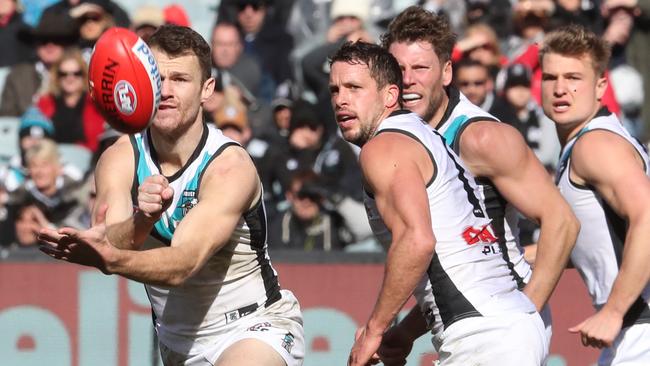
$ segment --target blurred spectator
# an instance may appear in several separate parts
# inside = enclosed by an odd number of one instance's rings
[[[506,39],[511,33],[512,20],[511,13],[512,12],[510,0],[466,0],[466,20],[468,25],[483,23],[490,25],[495,31],[499,39]]]
[[[213,29],[212,38],[212,58],[214,67],[213,76],[220,79],[224,86],[228,86],[232,83],[254,95],[258,95],[261,78],[261,71],[260,66],[251,55],[243,54],[243,44],[241,36],[237,27],[233,23],[217,23]]]
[[[164,21],[167,24],[171,24],[188,27],[192,26],[188,16],[185,10],[181,5],[177,4],[171,4],[163,7]]]
[[[293,249],[307,251],[327,251],[340,250],[349,242],[351,235],[345,231],[342,218],[335,213],[330,212],[324,208],[323,203],[325,199],[326,190],[319,186],[319,176],[310,170],[294,172],[290,180],[290,186],[286,193],[286,198],[289,203],[289,208],[271,221],[269,225],[269,244],[271,248],[284,249]]]
[[[480,107],[484,110],[491,113],[491,109],[494,103],[495,96],[494,91],[494,82],[490,74],[487,66],[478,61],[470,59],[465,59],[453,65],[454,75],[453,80],[457,88],[474,104]]]
[[[46,227],[50,227],[51,223],[47,220],[41,210],[32,204],[18,207],[15,216],[15,228],[14,226],[15,240],[16,244],[22,247],[28,247],[38,245],[38,234],[41,228]]]
[[[26,30],[22,35],[36,46],[37,61],[33,63],[23,63],[12,67],[7,77],[0,102],[0,115],[21,116],[33,102],[37,94],[46,92],[49,84],[49,68],[61,58],[65,47],[75,43],[78,38],[78,31],[68,15],[53,12],[44,14],[35,28]]]
[[[252,57],[258,62],[262,72],[260,88],[258,97],[266,103],[270,103],[276,95],[276,90],[284,85],[291,84],[293,74],[289,60],[289,56],[293,48],[293,40],[290,34],[286,32],[282,25],[273,22],[271,17],[267,15],[267,0],[238,0],[236,4],[237,12],[236,22],[243,36],[244,44],[244,53]]]
[[[451,28],[453,32],[458,33],[462,31],[466,17],[466,5],[465,1],[460,1],[420,0],[416,3],[428,11],[436,14],[445,16],[449,22]]]
[[[129,28],[130,26],[130,22],[129,17],[126,11],[119,6],[116,2],[109,0],[105,2],[107,8],[115,21],[115,25],[120,27]],[[68,15],[73,7],[75,7],[81,3],[87,1],[81,0],[61,0],[57,2],[44,9],[43,14],[52,12],[56,12]]]
[[[23,20],[22,13],[19,8],[18,0],[0,0],[0,44],[6,50],[10,50],[10,52],[4,52],[0,53],[0,67],[4,67],[13,66],[19,63],[29,62],[34,52],[25,41],[18,37],[20,30],[28,27]]]
[[[549,26],[549,20],[555,9],[555,3],[551,0],[518,0],[513,6],[513,32],[508,38],[506,56],[511,60],[525,52],[530,45],[541,42],[545,32]]]
[[[25,214],[25,220],[42,227],[47,226],[69,226],[77,228],[84,228],[82,220],[86,210],[85,200],[79,196],[80,182],[71,179],[63,173],[62,166],[60,161],[56,143],[48,139],[45,139],[27,149],[25,155],[29,177],[25,184],[15,191],[11,199],[12,206],[17,208],[17,213],[27,209],[30,214]],[[38,212],[42,213],[42,217],[38,216]]]
[[[141,38],[146,42],[148,39],[157,29],[159,27],[165,23],[164,13],[162,9],[156,5],[143,5],[136,9],[132,17],[131,29]]]
[[[650,103],[648,96],[650,92],[649,82],[650,76],[650,52],[647,47],[650,42],[650,0],[605,0],[601,9],[605,22],[605,29],[602,37],[612,45],[612,55],[610,63],[610,69],[612,73],[619,67],[625,68],[630,66],[639,71],[644,81],[644,102],[641,110],[642,114],[641,119],[642,123],[631,132],[639,134],[641,138],[647,141],[650,140],[650,107],[646,104]],[[631,75],[627,73],[628,81]],[[627,118],[623,115],[623,119]]]
[[[96,150],[98,145],[98,136],[103,131],[104,120],[96,108],[87,90],[88,86],[88,72],[86,64],[78,48],[71,48],[65,51],[61,59],[52,65],[50,83],[50,91],[38,100],[37,105],[42,112],[51,120],[54,126],[54,140],[60,143],[74,143],[82,145],[92,151]]]
[[[79,27],[80,37],[80,41],[79,45],[82,51],[85,61],[89,62],[91,53],[95,43],[104,32],[109,28],[116,25],[112,12],[113,9],[109,0],[83,0],[70,9],[70,14],[76,21]]]
[[[329,80],[329,58],[344,42],[362,40],[369,42],[373,41],[365,26],[365,22],[369,16],[370,6],[370,1],[366,0],[361,1],[333,0],[330,13],[331,24],[326,34],[325,42],[317,46],[303,57],[301,65],[305,87],[316,96],[318,111],[325,123],[325,131],[327,135],[333,134],[337,129],[330,103],[330,98],[328,86]]]
[[[288,146],[271,145],[268,173],[272,175],[267,179],[267,189],[271,188],[271,202],[277,204],[282,202],[290,183],[289,179],[295,171],[312,170],[322,177],[322,186],[327,190],[329,198],[335,205],[347,198],[362,204],[361,175],[356,155],[347,143],[336,135],[325,136],[323,122],[316,113],[312,104],[304,101],[293,102],[289,131]],[[343,212],[342,216],[347,217]]]
[[[556,0],[554,13],[552,15],[550,21],[550,28],[554,29],[563,26],[571,24],[579,24],[599,34],[601,33],[603,24],[598,5],[601,1],[593,0]]]
[[[452,62],[457,62],[464,58],[468,58],[480,62],[488,67],[491,75],[494,79],[498,73],[502,66],[506,65],[508,61],[506,57],[501,54],[499,42],[496,34],[492,27],[484,23],[479,23],[469,26],[463,38],[458,41],[452,52]]]
[[[21,118],[19,133],[19,143],[20,153],[10,159],[8,166],[0,167],[0,185],[9,193],[13,192],[19,188],[28,179],[28,172],[25,159],[25,154],[27,150],[45,140],[51,140],[54,135],[54,128],[50,120],[46,117],[35,107],[31,107],[27,111]],[[82,179],[82,173],[75,166],[68,164],[64,164],[62,173],[72,180],[78,181]]]
[[[494,116],[518,129],[530,147],[542,163],[547,166],[555,166],[560,149],[557,141],[554,123],[546,117],[540,107],[532,97],[531,90],[531,71],[523,64],[514,64],[505,69],[505,83],[502,97],[496,100],[491,112]]]
[[[252,137],[252,134],[248,122],[246,107],[233,87],[228,87],[224,92],[224,96],[219,106],[214,113],[213,118],[216,125],[222,132],[226,136],[234,140],[245,148]]]
[[[643,139],[645,134],[643,121],[641,119],[641,113],[645,96],[643,87],[644,81],[642,75],[632,67],[624,63],[613,69],[610,74],[610,81],[618,102],[621,108],[621,121],[630,134],[638,139]]]

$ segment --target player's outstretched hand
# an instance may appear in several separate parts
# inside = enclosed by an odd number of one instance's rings
[[[385,366],[401,366],[406,365],[407,361],[406,360],[411,351],[413,346],[413,342],[409,341],[410,337],[403,332],[402,328],[398,325],[391,327],[384,333],[381,344],[377,352],[381,360]]]
[[[39,249],[46,254],[56,259],[88,266],[96,267],[106,274],[110,273],[108,269],[108,264],[114,249],[107,239],[105,220],[107,207],[105,204],[99,211],[96,216],[97,224],[89,229],[84,231],[79,230],[67,227],[56,230],[48,228],[41,229],[39,233]]]
[[[154,175],[147,177],[139,187],[138,192],[138,209],[144,213],[144,215],[154,220],[159,219],[162,214],[170,205],[173,197],[174,191],[169,185],[168,181],[163,175]]]
[[[382,334],[371,334],[365,327],[357,329],[355,336],[355,342],[350,353],[348,361],[348,366],[361,366],[374,365],[379,363],[379,357],[376,352],[380,345],[382,340]]]
[[[569,329],[570,332],[575,333],[580,333],[582,344],[585,346],[589,346],[598,348],[609,347],[613,345],[614,340],[621,331],[623,320],[622,316],[620,316],[604,307],[598,312],[581,323]]]

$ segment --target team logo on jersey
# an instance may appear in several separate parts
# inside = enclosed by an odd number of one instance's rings
[[[497,240],[493,232],[490,224],[478,228],[474,227],[468,227],[463,231],[462,236],[468,245],[473,245],[479,243],[495,243]]]
[[[178,209],[181,209],[182,215],[185,216],[189,211],[192,208],[198,203],[198,199],[196,196],[196,190],[184,190],[179,201]]]
[[[287,333],[286,333],[282,341],[282,347],[289,353],[291,353],[291,350],[295,343],[295,339],[294,335],[290,332],[289,332]]]

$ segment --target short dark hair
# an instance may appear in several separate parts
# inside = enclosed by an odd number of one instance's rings
[[[402,73],[399,64],[395,58],[388,51],[377,45],[360,41],[352,42],[348,41],[341,46],[330,61],[330,67],[336,62],[345,62],[349,64],[364,64],[368,66],[371,76],[375,81],[379,89],[392,84],[397,85],[399,89],[399,100],[401,104],[403,88]]]
[[[605,40],[599,37],[591,31],[580,25],[574,24],[557,29],[547,34],[539,53],[540,66],[546,54],[555,53],[563,56],[580,57],[586,55],[590,56],[593,68],[598,76],[603,76],[608,66],[611,53],[611,49]]]
[[[194,54],[198,59],[202,75],[202,82],[211,77],[211,55],[210,46],[200,34],[188,27],[169,24],[161,26],[149,39],[146,43],[152,48],[158,48],[170,56],[176,57]]]
[[[451,30],[449,23],[445,17],[437,15],[426,10],[419,6],[410,6],[403,11],[392,20],[388,27],[388,31],[381,36],[382,47],[388,49],[392,43],[403,42],[411,42],[421,41],[428,42],[432,45],[437,56],[441,63],[449,61],[456,41],[456,36]]]

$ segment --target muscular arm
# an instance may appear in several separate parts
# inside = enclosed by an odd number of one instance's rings
[[[107,235],[110,243],[117,248],[124,249],[139,249],[152,227],[154,222],[144,216],[142,212],[138,211],[134,213],[134,203],[131,197],[131,188],[134,177],[134,154],[128,137],[124,136],[102,154],[95,171],[95,178],[97,193],[97,199],[93,211],[93,224],[94,226],[98,211],[108,204],[106,215]]]
[[[643,162],[631,145],[621,137],[605,131],[592,131],[580,138],[573,149],[571,163],[572,179],[592,185],[610,206],[629,223],[620,267],[607,302],[600,312],[609,312],[622,318],[650,280],[650,246],[647,242],[650,232],[650,181],[643,170]]]
[[[244,150],[236,147],[232,147],[227,149],[210,164],[203,176],[199,192],[199,201],[182,220],[176,230],[172,239],[171,246],[143,251],[117,250],[108,257],[107,271],[144,283],[171,286],[181,285],[187,279],[199,271],[208,259],[227,243],[242,214],[247,211],[260,195],[259,180],[251,160]]]
[[[540,224],[540,236],[537,245],[535,268],[531,278],[524,291],[536,306],[539,311],[548,300],[560,277],[567,263],[579,229],[579,225],[572,211],[552,182],[546,171],[528,147],[519,132],[510,126],[503,123],[482,121],[471,124],[461,136],[461,157],[474,175],[489,178],[506,200],[527,217]]]
[[[385,331],[413,291],[427,269],[432,257],[435,245],[435,240],[432,230],[425,184],[433,174],[433,165],[423,147],[413,143],[408,137],[392,133],[385,133],[376,137],[364,147],[361,156],[362,169],[367,183],[375,198],[379,212],[392,234],[392,242],[387,254],[384,277],[379,296],[367,326],[367,333],[381,334]]]

